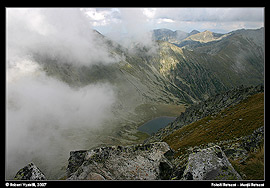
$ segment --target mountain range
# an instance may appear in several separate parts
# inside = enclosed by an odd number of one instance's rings
[[[104,36],[98,32],[95,32],[95,38],[105,44],[111,55],[117,57],[114,63],[106,64],[100,63],[89,65],[75,65],[67,61],[59,62],[60,60],[40,54],[34,54],[34,58],[42,67],[46,74],[62,81],[74,88],[79,88],[90,84],[103,83],[108,83],[114,87],[117,99],[114,105],[113,110],[114,117],[105,123],[110,124],[98,137],[95,146],[122,145],[141,143],[150,136],[137,130],[138,127],[147,121],[160,116],[172,116],[177,117],[187,108],[193,104],[196,104],[218,94],[243,85],[248,86],[254,86],[260,84],[264,84],[264,28],[258,29],[245,29],[233,31],[225,34],[220,34],[209,31],[200,32],[195,30],[189,33],[178,31],[173,31],[166,29],[160,29],[152,31],[152,37],[154,40],[152,46],[148,46],[138,43],[134,43],[131,50]]]
[[[183,111],[186,107],[217,94],[242,85],[249,86],[253,86],[264,83],[264,28],[252,30],[238,30],[225,34],[219,34],[208,31],[200,32],[194,30],[190,33],[186,33],[178,31],[171,31],[167,29],[153,30],[153,38],[156,39],[151,47],[136,43],[131,50],[124,47],[97,32],[95,37],[105,43],[111,54],[122,57],[117,62],[109,64],[97,64],[89,66],[76,66],[67,62],[58,62],[45,56],[35,55],[36,61],[40,63],[47,74],[63,81],[73,87],[80,87],[94,83],[109,83],[114,86],[117,94],[117,100],[113,110],[117,120],[117,125],[123,125],[125,128],[116,134],[117,139],[121,145],[123,140],[119,139],[119,134],[124,135],[125,139],[130,140],[129,131],[126,134],[126,130],[137,128],[140,124],[156,117],[164,115],[175,116]]]
[[[55,76],[71,85],[78,86],[86,85],[93,82],[106,81],[118,85],[122,92],[127,86],[134,96],[139,96],[141,101],[151,101],[167,103],[178,103],[189,104],[197,102],[221,91],[241,85],[256,85],[264,82],[264,27],[256,30],[239,30],[224,34],[219,34],[208,31],[201,32],[195,31],[187,33],[165,29],[153,30],[153,37],[155,40],[155,53],[150,53],[151,48],[137,44],[132,53],[127,49],[114,42],[97,32],[97,37],[104,41],[112,54],[120,55],[124,58],[116,63],[109,65],[100,65],[75,67],[68,63],[60,64],[56,64],[53,60],[37,57],[39,63],[43,63],[44,70],[50,75]]]

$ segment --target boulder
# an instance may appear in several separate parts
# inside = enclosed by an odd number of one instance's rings
[[[99,180],[103,179],[120,180],[145,180],[166,179],[170,179],[173,168],[172,164],[170,162],[166,157],[170,157],[173,153],[171,149],[167,143],[163,142],[155,142],[157,143],[145,144],[146,145],[140,144],[128,146],[119,146],[103,147],[91,150],[85,151],[81,151],[80,154],[76,155],[72,151],[72,156],[69,160],[69,167],[72,167],[72,169],[67,169],[68,180],[84,180],[95,179]],[[75,156],[78,156],[78,159],[75,159]],[[77,160],[78,164],[74,164]]]
[[[235,170],[228,160],[226,156],[219,146],[214,146],[206,149],[202,149],[196,152],[189,155],[188,163],[183,175],[183,180],[237,180],[241,179],[241,177]]]
[[[46,180],[46,178],[42,171],[32,162],[30,163],[23,168],[18,171],[14,178],[16,180]]]

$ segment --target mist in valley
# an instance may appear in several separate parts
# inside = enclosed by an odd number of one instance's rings
[[[35,60],[35,57],[41,57],[53,60],[58,63],[67,63],[76,66],[89,66],[97,64],[110,64],[116,62],[118,57],[112,56],[106,47],[97,36],[96,32],[92,30],[84,14],[78,9],[21,9],[9,8],[7,11],[7,53],[7,98],[6,107],[7,111],[6,134],[6,173],[7,179],[12,179],[18,170],[23,167],[28,163],[32,161],[38,165],[47,174],[48,178],[56,179],[60,174],[60,169],[66,164],[70,150],[87,149],[92,145],[94,146],[98,140],[95,132],[100,129],[104,129],[104,121],[109,119],[112,115],[112,108],[116,99],[114,87],[108,83],[101,83],[89,84],[83,87],[73,87],[62,81],[54,77],[49,76],[42,70],[42,65]]]

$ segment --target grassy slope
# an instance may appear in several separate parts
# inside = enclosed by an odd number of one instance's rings
[[[264,93],[260,93],[252,96],[244,100],[237,105],[228,108],[222,111],[215,116],[208,116],[202,119],[191,124],[185,126],[177,130],[163,139],[176,151],[175,157],[185,154],[188,148],[191,147],[202,145],[209,143],[215,143],[220,141],[229,140],[249,135],[256,129],[264,125]],[[260,150],[254,153],[250,153],[245,165],[242,164],[238,161],[233,161],[232,163],[236,169],[245,173],[247,179],[263,179],[264,159],[264,149],[263,145]]]
[[[264,146],[261,146],[259,150],[256,152],[251,152],[248,157],[244,164],[239,162],[239,161],[230,160],[231,163],[235,169],[236,170],[241,174],[245,174],[245,176],[242,175],[244,180],[245,179],[250,180],[250,179],[255,180],[260,180],[264,179]]]

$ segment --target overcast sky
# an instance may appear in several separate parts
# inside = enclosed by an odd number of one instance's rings
[[[214,32],[225,33],[242,28],[249,29],[259,28],[264,26],[264,8],[86,8],[82,9],[87,15],[93,28],[96,29],[103,34],[118,32],[132,34],[153,30],[153,29],[166,28],[173,30],[181,30],[186,32],[190,32],[194,29],[201,31],[209,30]]]

